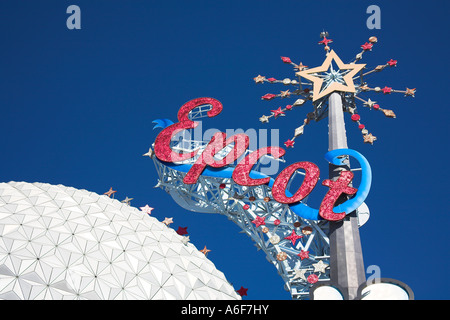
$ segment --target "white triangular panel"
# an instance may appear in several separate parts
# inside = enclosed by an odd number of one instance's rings
[[[10,182],[0,184],[0,299],[45,300],[79,299],[83,300],[144,299],[240,299],[234,289],[208,259],[191,244],[182,244],[182,238],[174,230],[139,210],[103,195],[60,185],[52,185],[41,183]]]

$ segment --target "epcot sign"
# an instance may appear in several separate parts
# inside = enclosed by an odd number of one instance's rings
[[[254,178],[256,174],[252,169],[261,157],[269,154],[277,160],[285,154],[284,148],[270,146],[253,151],[243,158],[234,168],[232,175],[234,182],[242,186],[256,186],[267,184],[272,188],[272,196],[277,202],[292,205],[298,205],[297,214],[306,219],[325,219],[331,221],[339,221],[362,204],[369,193],[371,181],[371,170],[368,161],[359,153],[350,149],[341,149],[329,151],[324,158],[334,165],[342,165],[342,157],[348,155],[354,157],[361,165],[362,177],[359,189],[349,186],[353,178],[353,173],[346,170],[342,171],[336,181],[329,179],[324,180],[322,184],[330,188],[324,197],[318,210],[309,207],[299,202],[307,197],[314,189],[319,179],[320,173],[318,166],[311,162],[305,161],[294,163],[282,170],[274,181],[269,177]],[[248,148],[250,141],[246,134],[236,134],[229,137],[223,132],[217,132],[211,139],[197,160],[187,168],[187,172],[183,180],[184,184],[195,184],[200,176],[207,167],[219,169],[230,165],[244,155]],[[210,105],[211,109],[207,113],[208,117],[215,117],[223,110],[223,106],[218,100],[211,98],[198,98],[185,103],[178,112],[178,122],[170,125],[162,130],[155,139],[154,150],[155,156],[161,161],[168,163],[175,163],[191,159],[196,156],[199,150],[195,150],[188,153],[172,151],[170,144],[174,136],[184,130],[192,129],[198,126],[198,122],[189,119],[188,114],[193,110],[201,106]],[[293,195],[289,195],[287,188],[289,182],[295,171],[301,169],[305,170],[305,176],[301,185]],[[231,145],[233,145],[227,155],[220,160],[214,159],[218,152]],[[354,197],[335,208],[338,199],[343,195],[354,195]]]
[[[378,299],[413,299],[413,292],[404,284],[392,279],[377,279],[373,285],[366,277],[360,238],[359,229],[368,220],[369,210],[364,202],[370,190],[372,175],[369,163],[359,152],[348,148],[344,117],[344,113],[350,113],[352,123],[357,124],[365,144],[373,144],[378,138],[368,131],[360,116],[358,104],[367,109],[382,113],[388,118],[396,118],[395,111],[383,108],[375,101],[363,96],[369,93],[388,95],[397,92],[413,98],[417,89],[396,90],[390,87],[370,87],[366,79],[368,75],[397,66],[397,60],[392,59],[366,72],[367,64],[359,63],[365,53],[369,52],[378,41],[377,37],[370,37],[352,61],[346,65],[329,45],[334,41],[328,38],[328,33],[324,31],[318,44],[324,46],[326,57],[321,66],[310,68],[302,63],[296,64],[288,57],[281,57],[282,62],[293,67],[297,79],[279,79],[259,75],[253,78],[256,84],[283,85],[290,88],[277,93],[267,93],[260,98],[264,101],[297,97],[294,103],[272,108],[270,115],[263,115],[258,119],[262,124],[287,115],[311,100],[313,109],[294,131],[294,135],[284,143],[287,149],[294,148],[295,140],[304,134],[305,125],[328,118],[328,151],[324,156],[329,164],[329,177],[322,182],[328,189],[318,209],[306,205],[307,196],[315,189],[320,175],[319,166],[307,161],[296,162],[288,166],[273,179],[259,171],[258,167],[268,158],[280,161],[286,150],[275,145],[249,152],[250,137],[242,133],[232,135],[221,132],[215,133],[209,141],[199,141],[175,135],[198,127],[199,123],[193,120],[205,117],[214,117],[221,113],[223,106],[218,100],[211,98],[198,98],[185,103],[179,110],[177,123],[160,119],[154,121],[163,129],[156,138],[153,147],[147,154],[153,159],[159,178],[157,186],[166,190],[179,205],[190,211],[222,214],[235,223],[255,242],[256,247],[266,252],[266,257],[277,269],[293,299],[335,299],[356,300],[369,298]],[[302,183],[293,194],[287,189],[298,173],[304,176]],[[354,170],[360,170],[360,181],[357,189],[351,185]],[[356,159],[361,167],[350,169],[349,157]]]

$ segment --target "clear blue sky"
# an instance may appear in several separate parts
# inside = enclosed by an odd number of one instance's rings
[[[448,91],[448,16],[450,7],[449,1],[203,1],[73,0],[11,1],[0,2],[0,36],[2,43],[0,57],[0,135],[2,143],[0,181],[46,182],[86,189],[101,194],[113,187],[119,200],[132,196],[132,205],[138,207],[147,204],[155,208],[152,215],[161,220],[168,216],[174,216],[174,228],[187,226],[192,242],[200,249],[206,245],[211,251],[208,256],[238,290],[242,286],[249,288],[247,299],[290,299],[289,293],[283,290],[283,282],[261,251],[257,251],[248,237],[223,216],[192,213],[179,208],[165,192],[154,187],[157,177],[153,162],[143,156],[159,131],[154,131],[152,121],[159,118],[175,118],[179,108],[185,101],[202,96],[213,97],[224,103],[224,111],[218,117],[204,122],[204,126],[218,128],[224,131],[228,128],[280,128],[280,144],[289,138],[311,108],[310,103],[285,117],[264,125],[257,120],[280,103],[260,101],[260,97],[267,92],[278,93],[283,87],[272,85],[255,85],[252,78],[259,74],[281,78],[293,76],[292,69],[281,62],[280,55],[312,67],[320,65],[324,60],[323,47],[317,45],[320,31],[326,29],[334,41],[332,47],[345,62],[351,60],[371,35],[379,39],[372,52],[365,53],[363,62],[372,68],[393,58],[399,65],[374,75],[369,81],[371,85],[398,89],[417,88],[416,99],[401,95],[366,95],[397,114],[397,119],[389,119],[379,112],[360,110],[362,121],[378,139],[373,145],[363,144],[360,132],[347,116],[348,146],[365,155],[373,168],[373,185],[367,201],[372,217],[361,229],[365,266],[379,265],[382,277],[401,280],[410,286],[418,299],[450,299],[447,271],[449,262],[448,247],[449,210],[448,205],[448,134],[449,112],[444,96]],[[324,175],[327,169],[323,156],[327,151],[327,120],[309,125],[286,156],[287,162],[312,161],[320,166]],[[381,7],[381,30],[368,30],[366,9],[372,3]],[[81,30],[68,30],[66,8],[74,3],[81,8]]]

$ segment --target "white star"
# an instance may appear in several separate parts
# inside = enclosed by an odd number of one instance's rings
[[[190,240],[189,236],[183,236],[181,240],[183,244],[187,245]]]
[[[293,279],[294,280],[298,279],[299,278],[306,281],[307,280],[305,276],[305,274],[307,270],[305,269],[294,269],[295,275]]]
[[[145,156],[149,156],[150,158],[153,157],[154,153],[155,152],[151,149],[153,148],[149,148],[149,151],[146,153],[142,155]]]
[[[259,118],[260,122],[265,123],[269,122],[268,118],[269,119],[267,116],[263,115],[263,116]]]
[[[314,272],[318,272],[325,273],[325,269],[329,266],[326,264],[321,260],[317,263],[313,264],[312,264],[314,268]]]
[[[376,105],[376,101],[373,101],[369,98],[367,102],[364,103],[364,106],[371,108],[370,109],[372,108],[375,103]]]
[[[152,210],[155,208],[153,208],[148,206],[148,204],[143,207],[140,207],[141,211],[146,213],[150,215]]]
[[[167,217],[161,222],[168,226],[172,223],[173,223],[173,218],[171,217],[172,218],[167,218]]]

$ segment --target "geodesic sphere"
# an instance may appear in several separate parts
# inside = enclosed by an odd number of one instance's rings
[[[0,299],[22,299],[26,300],[57,299],[92,299],[96,300],[133,299],[241,299],[227,281],[223,273],[217,270],[212,262],[191,243],[184,244],[174,230],[144,212],[106,196],[65,186],[39,183],[11,182],[0,184]]]

